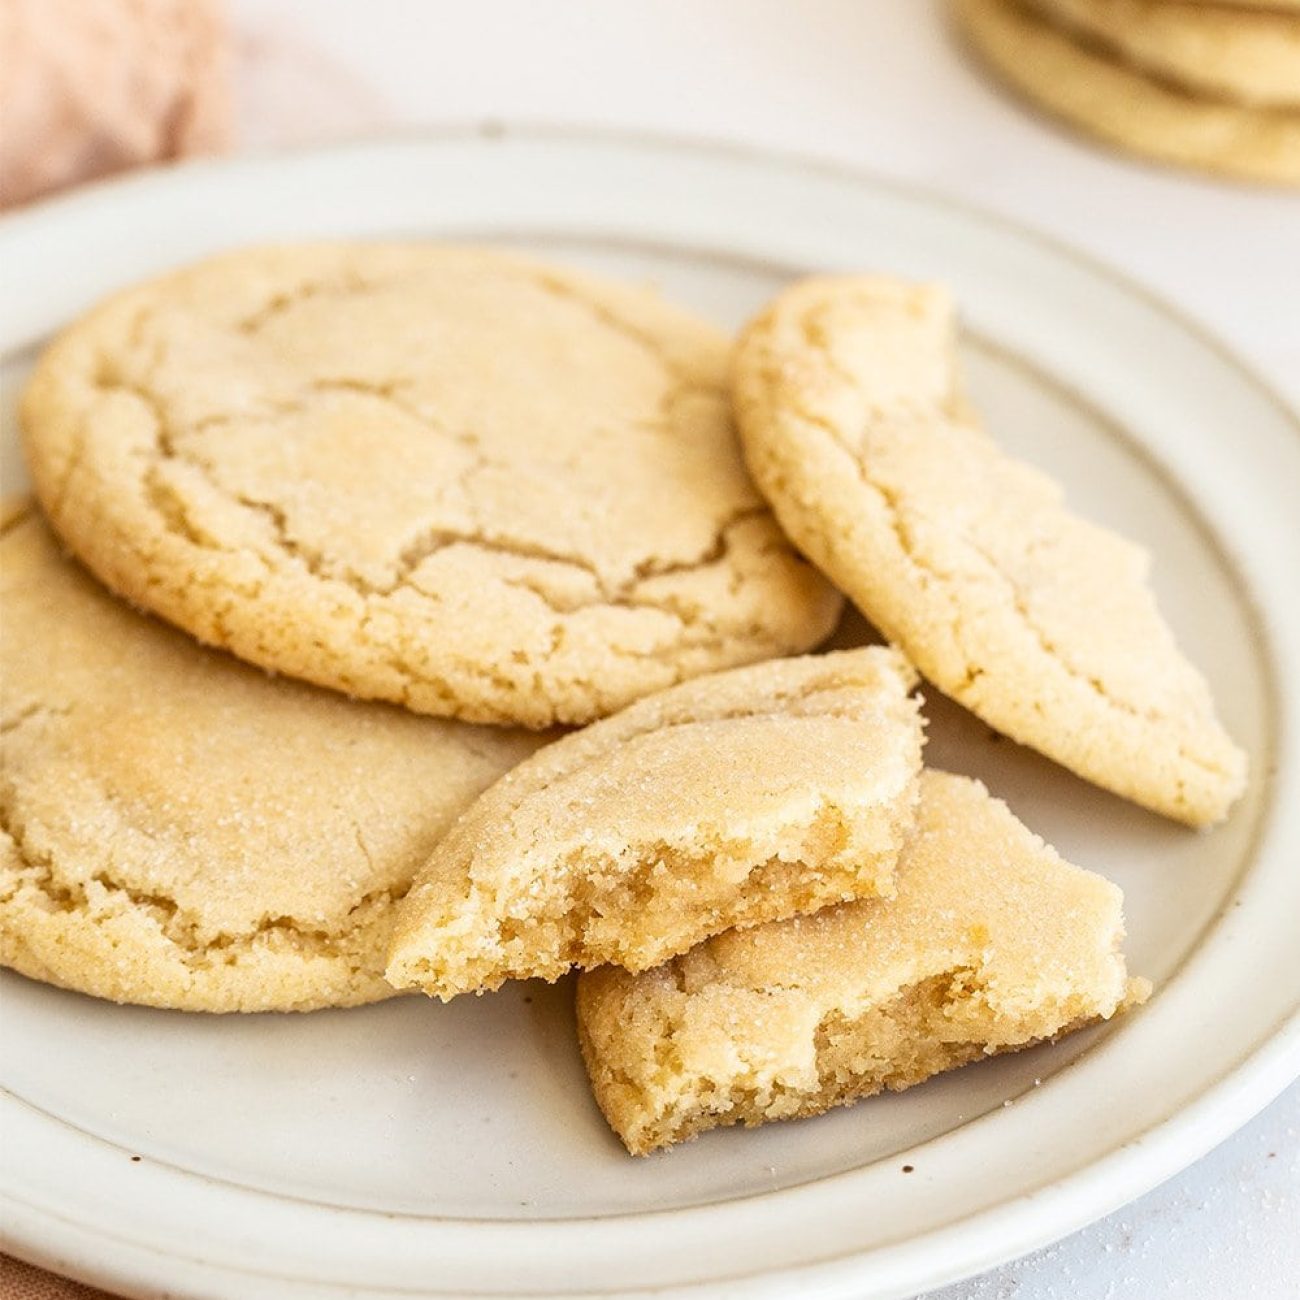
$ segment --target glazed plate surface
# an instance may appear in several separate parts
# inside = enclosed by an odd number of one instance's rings
[[[627,1158],[590,1101],[573,1035],[570,985],[522,985],[444,1006],[413,997],[346,1013],[214,1018],[112,1006],[4,974],[0,981],[0,1245],[14,1253],[126,1294],[239,1298],[659,1294],[899,1297],[978,1271],[1082,1226],[1173,1174],[1250,1117],[1300,1072],[1300,805],[1296,492],[1300,482],[1300,427],[1279,402],[1204,333],[1109,272],[1037,236],[926,194],[792,160],[655,141],[511,131],[422,137],[182,168],[94,189],[0,222],[4,490],[24,483],[14,423],[16,396],[40,340],[112,288],[211,251],[253,242],[329,237],[422,238],[498,243],[660,286],[668,294],[733,327],[790,278],[816,270],[874,270],[948,282],[964,312],[964,358],[974,401],[1005,446],[1062,479],[1072,504],[1151,549],[1157,594],[1185,649],[1210,678],[1225,724],[1252,755],[1251,788],[1225,827],[1197,835],[1095,790],[929,693],[930,763],[979,776],[1067,857],[1115,879],[1126,891],[1130,969],[1156,980],[1152,1002],[1117,1024],[810,1121],[717,1133],[643,1161]],[[847,645],[867,634],[852,620],[837,635]]]

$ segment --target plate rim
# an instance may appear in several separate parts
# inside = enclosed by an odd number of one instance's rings
[[[662,133],[530,124],[486,127],[480,124],[392,131],[320,146],[251,151],[228,159],[201,160],[110,179],[0,218],[0,246],[23,239],[51,213],[92,210],[109,194],[146,194],[157,185],[169,188],[200,172],[235,174],[275,160],[323,159],[397,145],[533,140],[551,144],[599,144],[634,151],[651,150],[738,159],[770,169],[809,171],[938,207],[1032,243],[1137,298],[1211,351],[1300,433],[1300,417],[1287,398],[1205,324],[1125,272],[1051,234],[933,187],[902,181],[847,164],[754,145],[676,137]],[[1127,1142],[1041,1188],[902,1241],[874,1249],[871,1255],[924,1245],[962,1233],[997,1237],[997,1244],[977,1260],[969,1249],[960,1261],[947,1261],[920,1281],[927,1287],[954,1280],[1051,1241],[1125,1204],[1198,1158],[1261,1109],[1300,1074],[1300,1001],[1296,1008],[1189,1101]],[[746,1294],[775,1294],[793,1279],[816,1285],[818,1294],[841,1294],[843,1287],[861,1282],[862,1252],[853,1251],[810,1264],[654,1289],[657,1294],[694,1294],[700,1286],[744,1284]],[[1066,1217],[1023,1214],[1025,1203],[1084,1183],[1099,1183],[1085,1210]],[[0,1227],[0,1245],[15,1255],[66,1270],[76,1262],[11,1230]],[[84,1279],[127,1288],[156,1285],[135,1275],[117,1275],[107,1263],[77,1265]],[[27,1208],[30,1227],[44,1212],[16,1201],[8,1188],[0,1184],[0,1200],[16,1209]],[[691,1208],[632,1213],[632,1221],[695,1213]],[[989,1227],[1018,1217],[1025,1227],[1017,1237]],[[0,357],[7,357],[33,340],[23,338],[0,347]],[[1103,1187],[1119,1171],[1126,1171],[1119,1195]],[[185,1264],[176,1253],[154,1250],[160,1263]],[[75,1235],[76,1224],[64,1231],[48,1228],[48,1240]],[[294,1287],[278,1275],[257,1273],[254,1278]],[[0,1106],[7,1117],[15,1101],[4,1091]],[[240,1191],[274,1199],[279,1196],[229,1184]],[[351,1284],[337,1283],[338,1289],[360,1294]],[[389,1288],[372,1294],[390,1296],[403,1293]],[[213,1181],[191,1170],[184,1176]]]
[[[46,216],[97,204],[108,194],[173,185],[177,180],[254,165],[366,151],[397,145],[537,140],[548,143],[605,144],[640,150],[712,156],[836,178],[963,213],[978,222],[1029,241],[1064,258],[1139,298],[1211,349],[1300,430],[1300,403],[1295,403],[1206,321],[1136,275],[1045,227],[950,192],[939,185],[903,178],[830,156],[720,136],[683,134],[652,129],[554,120],[524,120],[468,117],[429,123],[411,123],[345,134],[325,142],[258,146],[232,154],[169,160],[131,171],[98,177],[0,214],[0,245],[29,224],[37,229]],[[34,342],[21,338],[15,343],[0,343],[0,362]]]

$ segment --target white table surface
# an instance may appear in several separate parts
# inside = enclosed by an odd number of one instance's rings
[[[496,121],[584,124],[738,141],[828,158],[938,189],[1047,230],[1119,268],[1207,324],[1295,404],[1300,405],[1300,195],[1218,184],[1125,161],[1033,117],[985,80],[946,29],[941,4],[917,0],[514,0],[232,0],[240,33],[237,66],[242,145],[246,148],[344,138],[409,124]],[[1107,1300],[1115,1298],[1202,1300],[1291,1300],[1300,1295],[1300,1085],[1294,1085],[1271,1108],[1210,1156],[1125,1210],[1035,1255],[933,1294],[932,1300]]]

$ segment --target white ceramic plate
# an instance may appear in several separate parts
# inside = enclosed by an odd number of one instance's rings
[[[1006,445],[1063,478],[1074,504],[1151,547],[1159,596],[1185,647],[1210,676],[1226,724],[1252,753],[1252,787],[1226,827],[1199,836],[1121,803],[991,734],[952,706],[932,705],[931,761],[978,775],[1069,857],[1117,879],[1126,891],[1131,967],[1157,981],[1152,1003],[1109,1029],[983,1065],[813,1121],[718,1133],[642,1162],[625,1156],[590,1102],[573,1038],[569,987],[522,986],[444,1007],[419,999],[317,1015],[211,1018],[111,1006],[6,975],[0,1143],[5,1247],[28,1258],[130,1294],[238,1297],[666,1293],[897,1297],[994,1265],[1112,1210],[1202,1154],[1300,1073],[1300,783],[1296,755],[1300,629],[1295,598],[1300,442],[1293,417],[1208,338],[1112,275],[1037,237],[926,195],[808,165],[720,150],[603,138],[512,133],[415,139],[187,168],[97,189],[0,222],[0,347],[6,359],[6,486],[18,483],[11,406],[34,343],[109,289],[202,253],[248,241],[326,236],[425,237],[504,241],[618,274],[645,278],[727,324],[737,324],[786,279],[817,268],[870,268],[949,282],[965,311],[973,395]]]

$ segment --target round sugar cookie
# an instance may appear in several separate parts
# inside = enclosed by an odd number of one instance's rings
[[[1276,105],[1300,108],[1300,14],[1239,8],[1225,9],[1179,0],[1034,0],[1035,9],[1154,77],[1165,77],[1195,93],[1222,97],[1264,107]]]
[[[0,542],[0,611],[5,631],[0,648],[0,962],[28,976],[112,1000],[199,1011],[298,1010],[363,1003],[393,995],[382,973],[394,909],[420,867],[464,806],[540,742],[534,733],[419,717],[388,705],[359,703],[305,684],[268,676],[116,601],[62,554],[33,507],[12,504]]]
[[[1196,95],[1156,79],[1079,42],[1016,0],[954,0],[954,11],[965,34],[990,67],[1030,101],[1076,127],[1124,149],[1162,163],[1182,165],[1241,180],[1300,186],[1300,110],[1249,106]]]
[[[417,712],[533,727],[585,722],[691,675],[809,648],[833,628],[841,599],[788,544],[743,469],[729,413],[727,336],[646,291],[597,281],[492,251],[421,245],[330,244],[241,251],[204,262],[116,296],[70,327],[44,354],[22,402],[26,451],[38,494],[57,532],[101,579],[127,598],[249,661],[360,697],[396,701]]]

